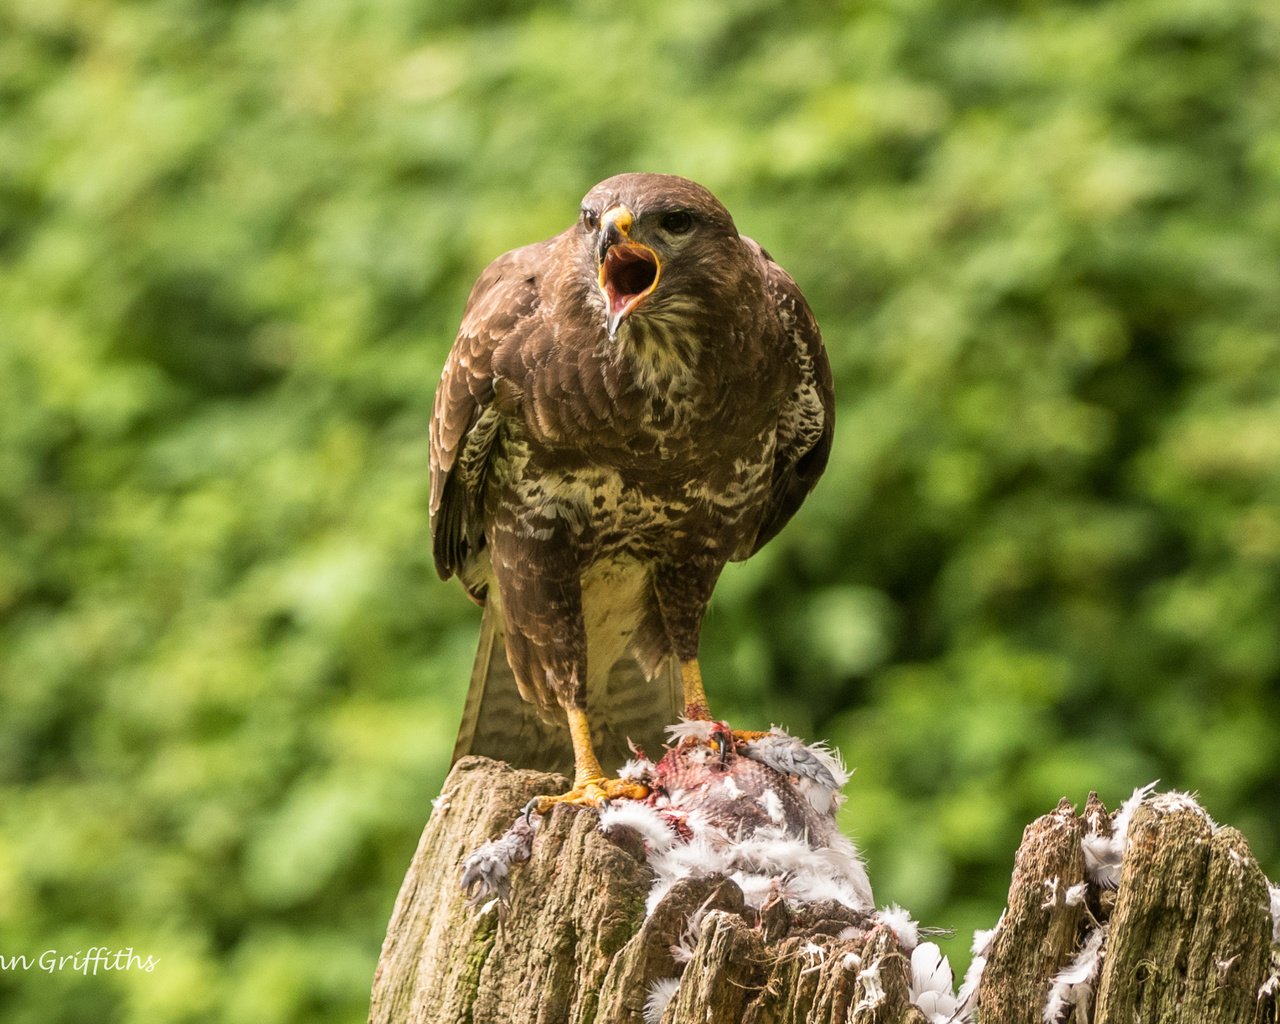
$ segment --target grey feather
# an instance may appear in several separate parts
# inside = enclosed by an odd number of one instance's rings
[[[514,865],[528,861],[531,855],[533,841],[540,819],[535,815],[521,815],[502,837],[485,843],[464,861],[461,885],[470,906],[477,907],[495,896],[503,904],[507,903],[510,887],[510,870]]]
[[[739,750],[742,754],[783,774],[809,780],[831,791],[839,790],[844,783],[837,779],[828,763],[831,755],[824,751],[816,751],[798,739],[782,732],[772,732],[766,736],[743,745]]]

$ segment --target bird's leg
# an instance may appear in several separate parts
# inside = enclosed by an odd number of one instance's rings
[[[681,674],[683,687],[684,705],[683,717],[688,720],[705,721],[712,720],[697,657],[681,661]],[[760,731],[730,730],[735,746],[759,739],[768,734]]]
[[[688,721],[715,722],[711,712],[697,656],[702,620],[714,586],[725,562],[715,553],[719,548],[690,549],[654,568],[653,582],[663,623],[671,648],[679,659],[683,694],[683,718]],[[722,735],[732,732],[734,746],[764,734],[739,732],[725,726],[717,730]],[[721,741],[712,740],[718,747]]]
[[[684,703],[683,715],[685,719],[703,721],[711,719],[708,703],[697,657],[681,661],[681,673]]]
[[[556,804],[566,803],[578,806],[596,806],[608,800],[618,798],[643,799],[649,795],[649,788],[642,783],[623,779],[610,779],[605,777],[592,743],[590,728],[586,712],[580,707],[571,706],[566,708],[570,733],[574,752],[575,771],[573,787],[565,794],[537,798],[530,806],[539,815],[547,814]]]

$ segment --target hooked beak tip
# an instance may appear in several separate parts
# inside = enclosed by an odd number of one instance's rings
[[[606,328],[608,337],[610,341],[615,341],[617,333],[624,317],[622,313],[618,312],[610,312],[606,319]]]

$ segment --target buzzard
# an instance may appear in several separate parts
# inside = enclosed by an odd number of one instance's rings
[[[595,803],[614,795],[635,795],[635,784],[604,777],[598,751],[613,765],[626,758],[629,739],[655,748],[675,718],[710,719],[697,658],[703,614],[725,563],[750,557],[789,521],[826,466],[834,427],[831,373],[816,321],[795,282],[756,242],[739,234],[729,213],[709,190],[680,176],[631,173],[608,178],[587,192],[576,224],[553,238],[500,255],[476,281],[436,394],[431,429],[431,526],[435,564],[442,579],[456,575],[483,612],[480,642],[454,758],[474,752],[545,770],[575,769],[570,792],[541,800],[540,812],[557,802]]]

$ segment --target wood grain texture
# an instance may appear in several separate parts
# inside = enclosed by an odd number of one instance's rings
[[[780,899],[749,909],[736,885],[717,875],[678,882],[646,919],[645,900],[653,879],[638,835],[623,827],[602,836],[594,811],[560,807],[541,825],[529,861],[513,871],[510,905],[502,915],[468,908],[458,886],[464,857],[506,829],[530,797],[562,784],[562,779],[471,756],[458,762],[445,784],[446,798],[429,819],[393,911],[373,987],[370,1024],[642,1024],[649,991],[659,979],[681,979],[660,1020],[668,1024],[929,1024],[909,998],[911,960],[892,930],[837,903],[788,908]],[[1280,965],[1273,947],[1266,880],[1239,831],[1216,826],[1186,798],[1154,798],[1134,812],[1118,890],[1087,880],[1080,840],[1088,828],[1107,836],[1111,819],[1093,795],[1079,817],[1067,801],[1028,826],[1016,855],[1006,915],[993,940],[978,999],[978,1024],[1042,1023],[1049,987],[1096,928],[1107,930],[1089,1009],[1067,1008],[1059,1020],[1100,1024],[1276,1024],[1276,1000],[1258,992]],[[685,964],[672,953],[679,942],[692,956]]]
[[[1238,830],[1214,827],[1203,811],[1182,807],[1162,809],[1158,801],[1137,809],[1130,826],[1128,850],[1109,934],[1098,999],[1097,1020],[1158,1024],[1193,1024],[1204,1021],[1244,1023],[1253,1020],[1266,972],[1271,930],[1266,879]]]
[[[1004,925],[996,936],[983,981],[979,1002],[980,1019],[1007,1024],[1042,1024],[1042,1011],[1052,976],[1068,962],[1076,944],[1083,906],[1068,906],[1063,895],[1069,887],[1084,881],[1084,858],[1081,844],[1085,825],[1065,798],[1054,812],[1040,818],[1027,827],[1016,857]]]

